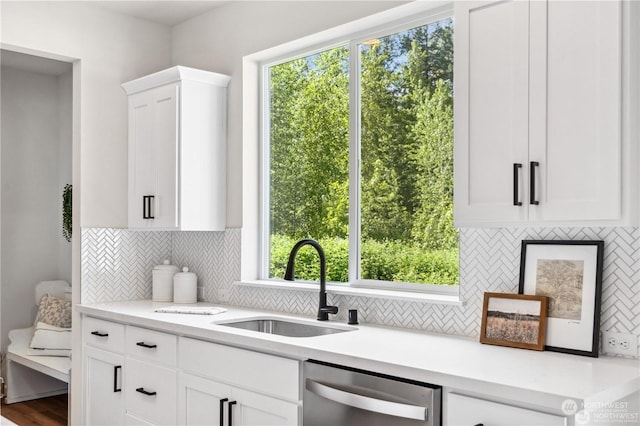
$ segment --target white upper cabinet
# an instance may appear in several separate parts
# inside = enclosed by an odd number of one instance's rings
[[[226,129],[227,88],[230,78],[219,74],[178,66],[121,85],[129,96],[129,170],[128,222],[130,229],[184,230],[195,231],[220,231],[226,228]]]
[[[631,182],[628,159],[629,135],[623,135],[624,99],[623,39],[624,31],[622,5],[617,1],[517,1],[455,2],[455,211],[456,226],[493,226],[539,224],[564,225],[627,224],[630,219],[629,210]]]

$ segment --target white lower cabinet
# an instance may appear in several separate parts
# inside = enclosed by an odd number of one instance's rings
[[[153,424],[143,420],[130,414],[125,414],[125,422],[124,424],[128,426],[153,426]]]
[[[125,408],[127,413],[152,424],[161,425],[176,425],[176,407],[175,403],[177,395],[176,389],[177,377],[175,370],[137,360],[127,358],[125,366],[126,372],[124,383],[126,391],[125,396]]]
[[[300,375],[300,365],[298,361],[189,338],[179,338],[179,366],[180,372],[178,390],[178,424],[183,425],[258,426],[295,426],[301,424]]]
[[[299,424],[300,412],[300,405],[231,386],[190,374],[182,373],[179,375],[178,394],[178,425],[185,425],[194,426],[198,425],[243,426],[294,426]]]
[[[248,426],[297,426],[301,424],[300,362],[293,360],[199,340],[181,337],[171,334],[84,316],[83,323],[84,366],[83,374],[84,402],[84,424],[112,426],[123,425],[177,425]]]
[[[516,425],[523,426],[567,426],[568,417],[533,410],[454,393],[448,393],[445,405],[445,410],[444,426],[512,426]]]
[[[124,406],[124,398],[122,390],[122,369],[124,362],[124,356],[92,347],[84,347],[84,384],[85,424],[99,426],[110,426],[123,424]]]

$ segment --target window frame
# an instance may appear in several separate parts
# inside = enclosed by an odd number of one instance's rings
[[[380,38],[449,18],[453,18],[453,5],[449,3],[441,3],[416,13],[389,22],[372,24],[364,29],[352,32],[346,32],[342,37],[310,44],[304,48],[280,49],[277,54],[257,62],[259,79],[258,88],[259,97],[258,116],[259,174],[258,251],[258,280],[265,282],[282,283],[281,279],[269,277],[270,231],[270,126],[269,68],[274,66],[334,48],[344,46],[349,47],[349,230],[348,283],[330,282],[331,286],[351,288],[390,291],[455,295],[459,293],[460,282],[456,285],[445,285],[369,280],[361,278],[360,250],[361,246],[361,214],[360,210],[361,180],[361,113],[360,90],[361,84],[360,44],[373,38]],[[389,10],[378,15],[389,14]]]

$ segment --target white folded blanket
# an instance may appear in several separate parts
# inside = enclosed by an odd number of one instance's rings
[[[64,356],[68,356],[70,352],[72,343],[71,334],[71,328],[64,328],[58,327],[42,322],[37,322],[29,347],[27,351],[29,355]]]
[[[179,306],[175,305],[162,308],[155,309],[155,312],[164,313],[174,313],[189,314],[212,315],[218,314],[228,311],[224,308],[214,307],[188,306]]]

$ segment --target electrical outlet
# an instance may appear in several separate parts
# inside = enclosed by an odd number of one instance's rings
[[[638,337],[632,334],[626,333],[621,333],[610,331],[603,331],[603,350],[606,353],[638,357]]]
[[[228,301],[228,293],[227,289],[223,287],[219,289],[218,294],[219,301],[224,303]]]

